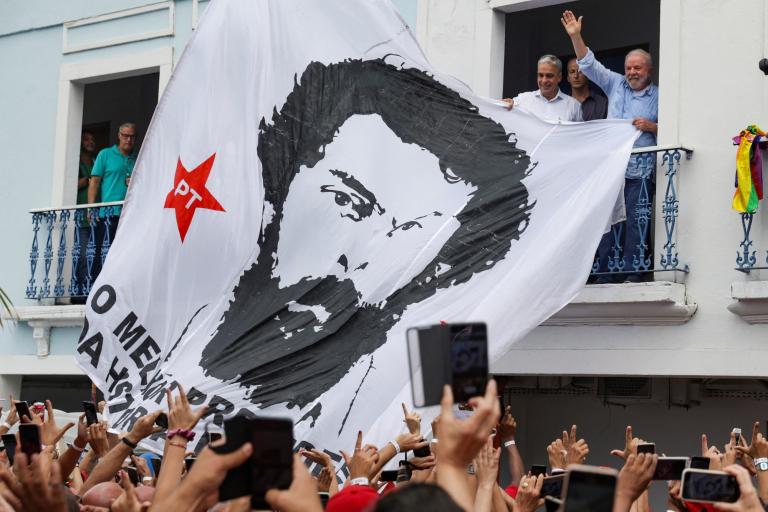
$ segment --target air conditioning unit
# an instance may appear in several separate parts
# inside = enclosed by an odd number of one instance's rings
[[[605,400],[618,401],[650,400],[652,397],[652,386],[650,378],[640,377],[608,377],[598,379],[598,395]]]

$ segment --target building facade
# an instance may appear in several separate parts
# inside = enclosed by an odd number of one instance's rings
[[[468,83],[478,94],[501,99],[535,87],[535,64],[539,54],[550,53],[566,58],[573,52],[558,17],[565,7],[584,15],[584,38],[602,59],[620,71],[626,50],[640,46],[653,54],[660,93],[658,146],[647,151],[656,162],[655,196],[643,221],[652,225],[647,251],[650,264],[639,263],[644,282],[587,286],[573,302],[532,332],[491,368],[506,381],[506,397],[521,420],[522,451],[528,463],[546,463],[543,445],[574,421],[593,445],[594,463],[608,463],[607,450],[621,446],[623,426],[633,421],[645,436],[696,454],[698,435],[705,431],[722,443],[733,425],[748,429],[752,420],[764,421],[768,395],[768,227],[761,204],[756,214],[741,216],[730,207],[734,187],[735,153],[732,137],[749,124],[760,124],[768,113],[768,79],[757,65],[768,53],[768,2],[761,0],[504,0],[395,0],[434,66]],[[19,320],[0,329],[0,397],[12,393],[34,401],[39,393],[66,401],[89,384],[72,362],[82,322],[84,306],[68,303],[66,289],[73,276],[69,260],[57,261],[56,236],[49,237],[47,212],[75,205],[80,132],[85,126],[97,133],[103,147],[114,142],[118,124],[129,120],[137,123],[139,139],[144,135],[154,107],[208,3],[202,0],[124,0],[44,2],[47,8],[30,9],[20,0],[5,2],[0,20],[0,66],[6,78],[0,84],[0,168],[4,178],[0,193],[4,215],[0,261],[0,282],[18,309]]]

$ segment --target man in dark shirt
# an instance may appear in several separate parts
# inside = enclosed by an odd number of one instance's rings
[[[582,117],[584,121],[588,121],[598,119],[605,119],[607,116],[608,105],[607,98],[601,94],[596,94],[591,91],[589,85],[589,80],[579,69],[576,58],[571,58],[567,65],[567,79],[572,88],[571,96],[581,103]]]

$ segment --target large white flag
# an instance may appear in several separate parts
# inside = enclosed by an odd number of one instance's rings
[[[351,447],[358,429],[373,443],[389,440],[402,427],[400,401],[410,402],[405,329],[437,322],[485,321],[488,325],[492,360],[572,299],[583,285],[621,185],[636,131],[627,120],[555,125],[474,95],[465,85],[433,69],[388,0],[214,0],[186,49],[157,108],[136,167],[114,245],[88,300],[86,323],[78,347],[78,364],[108,396],[108,417],[116,429],[128,429],[138,416],[164,406],[164,389],[184,385],[192,404],[209,404],[209,413],[199,429],[241,412],[293,417],[297,442],[334,452]]]

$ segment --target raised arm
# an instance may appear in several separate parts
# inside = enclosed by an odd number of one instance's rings
[[[583,16],[576,18],[576,17],[571,10],[565,10],[561,18],[561,23],[563,24],[564,28],[571,39],[577,59],[581,60],[587,55],[588,49],[581,34]]]
[[[609,96],[614,88],[622,82],[623,76],[606,68],[595,57],[593,53],[587,46],[582,36],[582,22],[583,16],[576,18],[572,11],[566,9],[561,18],[561,22],[570,38],[576,55],[579,68],[584,74],[588,78],[594,82]]]

